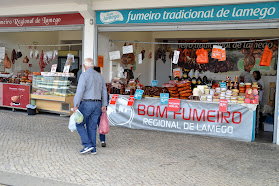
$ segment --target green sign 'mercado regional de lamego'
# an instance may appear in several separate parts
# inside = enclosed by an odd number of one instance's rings
[[[279,2],[269,2],[265,3],[246,4],[230,5],[211,6],[195,7],[190,7],[150,9],[123,10],[99,11],[95,12],[97,17],[96,22],[98,24],[135,24],[143,23],[141,24],[150,23],[168,23],[191,22],[221,21],[256,20],[279,19]]]

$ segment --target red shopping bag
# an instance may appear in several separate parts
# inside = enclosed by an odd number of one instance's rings
[[[102,114],[100,120],[99,129],[99,133],[102,134],[107,134],[109,131],[109,122],[107,118],[107,113],[105,112],[103,113]]]

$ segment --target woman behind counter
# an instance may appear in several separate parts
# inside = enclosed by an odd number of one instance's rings
[[[254,78],[258,84],[259,88],[259,101],[261,104],[262,100],[264,91],[264,83],[261,77],[261,75],[259,71],[254,71],[253,74]]]

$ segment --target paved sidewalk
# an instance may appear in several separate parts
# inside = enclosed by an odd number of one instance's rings
[[[26,175],[40,179],[53,180],[53,185],[57,180],[61,184],[100,185],[279,185],[279,147],[273,144],[251,143],[240,142],[223,139],[191,135],[129,129],[111,126],[110,133],[107,137],[107,147],[102,149],[98,143],[97,155],[86,154],[81,156],[78,152],[82,148],[78,134],[70,132],[67,127],[69,118],[45,115],[27,116],[26,113],[0,110],[0,172],[15,174]],[[11,183],[4,182],[0,175],[0,184],[21,185],[16,182]]]

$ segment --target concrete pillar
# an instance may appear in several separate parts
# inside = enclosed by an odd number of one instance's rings
[[[92,7],[88,5],[83,11],[80,11],[81,14],[84,18],[83,40],[83,53],[82,60],[83,58],[82,64],[84,60],[86,58],[93,58],[94,60],[94,64],[97,65],[97,28],[95,22],[95,12],[90,8]]]

